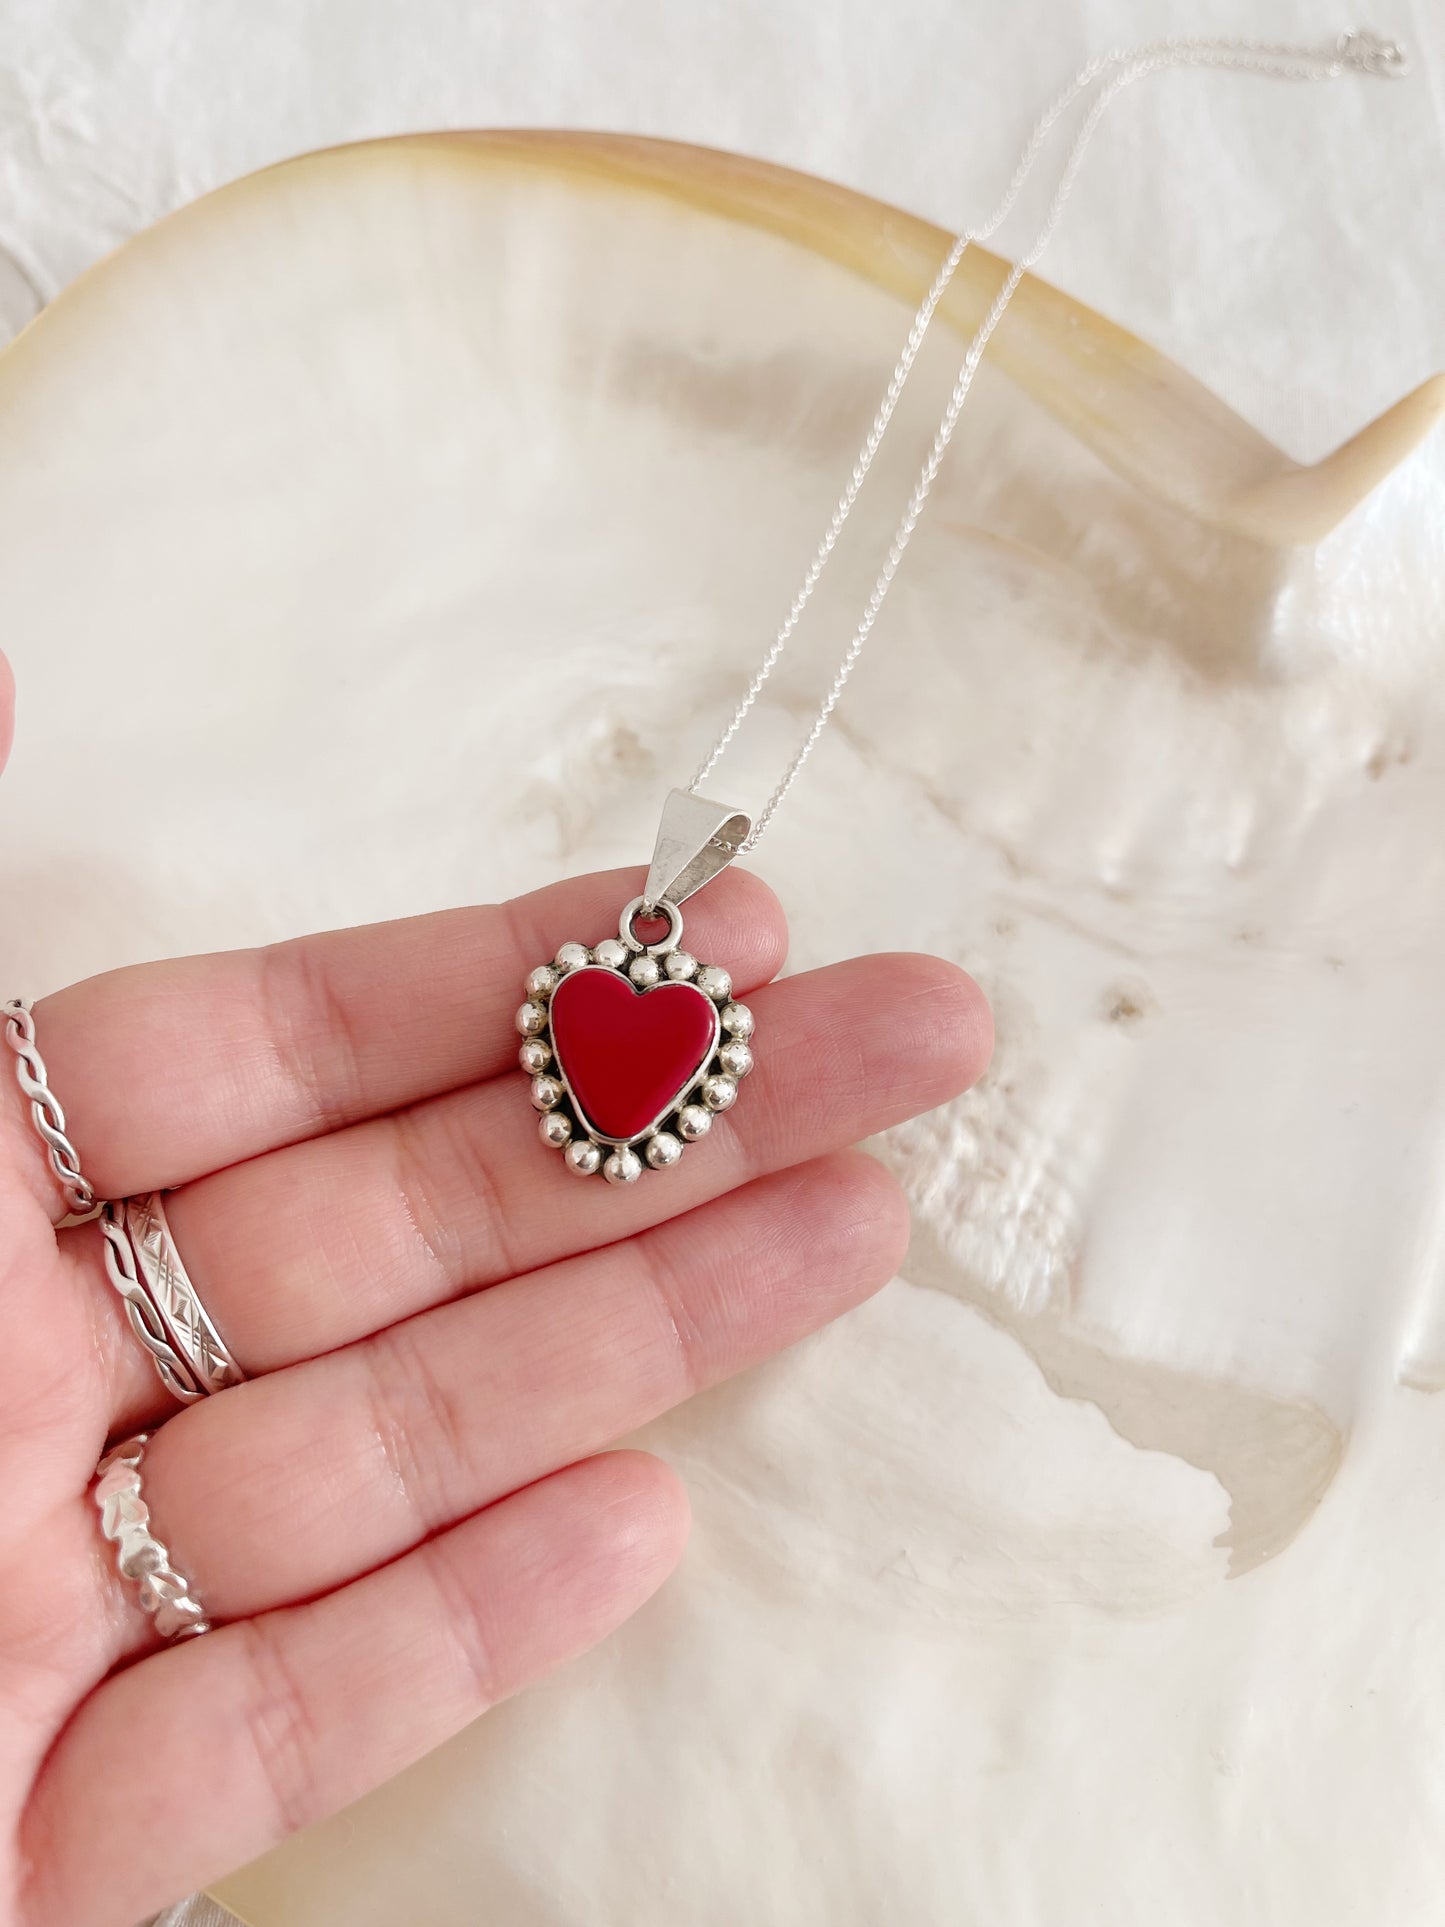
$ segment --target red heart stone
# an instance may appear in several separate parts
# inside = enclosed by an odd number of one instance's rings
[[[550,1008],[552,1042],[559,1069],[584,1120],[603,1138],[626,1141],[644,1132],[670,1109],[714,1053],[719,1033],[719,1019],[713,1001],[689,983],[664,983],[640,992],[612,968],[587,965],[566,975],[553,993]]]

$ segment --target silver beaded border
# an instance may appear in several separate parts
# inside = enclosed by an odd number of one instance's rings
[[[158,1635],[173,1640],[195,1637],[212,1629],[200,1598],[172,1564],[169,1551],[150,1530],[150,1511],[142,1495],[141,1465],[151,1434],[142,1432],[118,1444],[103,1457],[97,1469],[93,1493],[103,1535],[116,1547],[117,1564],[122,1578],[138,1586],[141,1606],[151,1615]]]
[[[5,1038],[16,1057],[16,1075],[30,1106],[35,1128],[45,1143],[51,1168],[62,1190],[69,1213],[73,1216],[87,1216],[96,1206],[95,1192],[81,1172],[79,1156],[67,1135],[64,1110],[49,1087],[46,1066],[35,1042],[35,1026],[29,1000],[12,997],[0,1005],[5,1021]]]
[[[599,1174],[614,1186],[634,1183],[646,1169],[663,1170],[679,1163],[685,1148],[706,1136],[716,1115],[733,1107],[741,1080],[753,1070],[754,1015],[745,1004],[733,1000],[730,973],[681,950],[682,914],[669,904],[669,935],[663,943],[643,945],[632,932],[644,906],[636,899],[623,913],[619,934],[589,947],[579,942],[564,942],[550,961],[537,965],[525,978],[525,1001],[516,1013],[515,1026],[522,1038],[518,1063],[530,1081],[532,1106],[540,1113],[538,1133],[543,1145],[560,1152],[569,1171],[580,1178]],[[666,982],[691,982],[718,1007],[713,1049],[691,1082],[645,1130],[626,1140],[611,1139],[596,1131],[577,1104],[555,1052],[550,1029],[550,999],[563,978],[586,969],[599,969],[627,978],[640,995]]]

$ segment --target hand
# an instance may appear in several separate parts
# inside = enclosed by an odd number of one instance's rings
[[[770,985],[786,950],[779,907],[756,879],[725,875],[687,913],[700,952],[729,962],[758,1019],[759,1061],[741,1102],[677,1168],[624,1189],[573,1179],[537,1141],[511,1026],[524,971],[571,935],[604,934],[640,879],[630,871],[565,883],[511,903],[110,973],[42,1001],[36,1036],[85,1170],[100,1197],[164,1188],[177,1247],[248,1382],[178,1411],[165,1393],[104,1275],[97,1226],[55,1229],[64,1207],[5,1050],[0,1050],[0,1687],[0,1829],[5,1920],[17,1927],[129,1924],[357,1797],[506,1696],[604,1636],[657,1588],[682,1553],[688,1506],[675,1476],[654,1458],[604,1447],[683,1398],[810,1332],[888,1280],[906,1245],[906,1207],[891,1177],[847,1145],[959,1092],[986,1063],[991,1029],[981,993],[955,968],[923,958],[864,959]],[[218,1623],[210,1634],[163,1648],[100,1534],[88,1485],[107,1439],[154,1427],[142,1474],[155,1529]],[[0,657],[0,748],[9,738],[9,683]]]

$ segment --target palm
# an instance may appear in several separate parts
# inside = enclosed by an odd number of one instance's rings
[[[464,911],[256,952],[116,972],[48,999],[36,1012],[38,1039],[96,1193],[116,1197],[161,1187],[192,1278],[250,1381],[177,1412],[104,1281],[96,1226],[54,1229],[62,1204],[18,1088],[0,1056],[0,1472],[6,1524],[0,1575],[0,1818],[6,1840],[4,1918],[18,1927],[128,1922],[231,1868],[396,1771],[492,1703],[605,1634],[657,1587],[681,1553],[687,1505],[670,1472],[638,1452],[595,1454],[672,1403],[814,1328],[889,1277],[902,1251],[906,1213],[882,1169],[840,1147],[958,1091],[988,1055],[987,1009],[962,973],[924,959],[868,959],[772,985],[784,938],[773,899],[742,875],[721,879],[689,918],[704,953],[730,959],[763,1043],[745,1103],[675,1170],[622,1191],[569,1179],[531,1131],[510,1022],[522,973],[566,935],[605,931],[638,882],[632,873],[568,883],[503,909]],[[154,1525],[220,1625],[207,1636],[163,1650],[98,1534],[88,1482],[107,1438],[160,1424],[144,1466]]]

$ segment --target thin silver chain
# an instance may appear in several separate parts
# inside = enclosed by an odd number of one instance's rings
[[[971,243],[989,239],[1007,219],[1058,121],[1089,89],[1097,89],[1068,150],[1053,198],[1032,244],[1014,263],[970,342],[946,408],[864,609],[809,729],[740,849],[755,848],[822,734],[867,643],[934,484],[986,348],[1025,273],[1040,259],[1054,234],[1097,126],[1116,95],[1143,77],[1177,66],[1221,69],[1292,81],[1332,80],[1348,73],[1398,77],[1409,71],[1401,45],[1361,30],[1349,30],[1320,48],[1242,39],[1172,38],[1099,55],[1085,65],[1035,122],[1002,198],[986,221],[957,235],[915,315],[904,346],[845,487],[785,617],[730,718],[694,774],[688,790],[696,792],[726,752],[787,647],[831,557],[892,420],[938,306]]]

